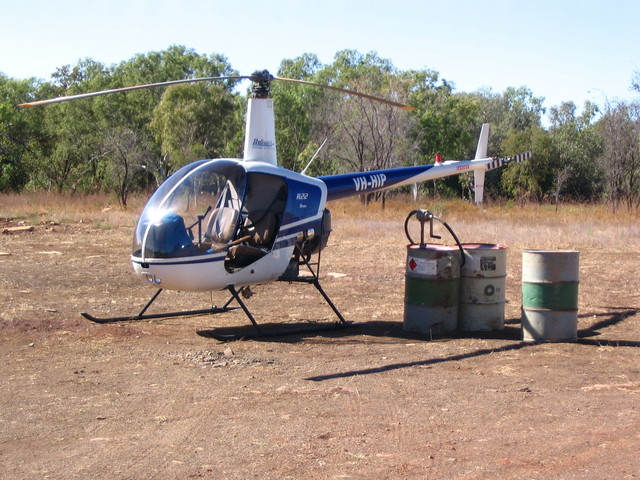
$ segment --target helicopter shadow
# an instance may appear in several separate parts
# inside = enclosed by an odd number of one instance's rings
[[[463,333],[446,339],[465,338],[502,340],[515,342],[495,348],[486,348],[441,358],[432,358],[407,362],[394,363],[377,367],[359,369],[305,378],[311,381],[320,381],[386,372],[419,366],[430,366],[443,363],[459,361],[491,354],[510,351],[515,351],[526,348],[531,348],[541,343],[549,343],[544,341],[522,341],[521,328],[512,326],[520,323],[520,319],[511,319],[504,323],[508,324],[503,330],[484,332]],[[600,321],[589,327],[578,331],[578,338],[574,343],[593,346],[630,347],[640,347],[640,341],[628,340],[596,339],[589,338],[602,335],[601,330],[610,327],[638,314],[640,309],[623,307],[609,307],[614,312],[597,314],[584,314],[580,317],[602,317]],[[368,334],[389,336],[395,333],[398,338],[426,340],[424,335],[418,336],[401,331],[401,325],[396,322],[372,322],[366,324]],[[445,337],[434,337],[434,339],[441,339]]]

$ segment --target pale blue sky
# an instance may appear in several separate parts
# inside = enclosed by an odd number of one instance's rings
[[[0,31],[0,72],[14,78],[38,77],[48,79],[56,68],[88,57],[106,64],[118,63],[140,53],[164,49],[173,44],[184,45],[202,54],[222,53],[242,75],[266,68],[275,73],[281,60],[315,52],[323,63],[330,63],[336,51],[351,47],[363,53],[374,51],[401,69],[431,68],[456,85],[457,93],[488,87],[499,93],[509,86],[528,86],[536,97],[544,97],[546,108],[570,100],[580,107],[588,99],[602,106],[606,101],[639,99],[640,95],[629,90],[634,71],[640,70],[640,3],[636,0],[521,0],[405,0],[298,1],[212,0],[0,0],[2,19]]]

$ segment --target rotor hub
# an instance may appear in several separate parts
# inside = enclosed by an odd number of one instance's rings
[[[253,82],[252,89],[252,94],[253,98],[268,98],[270,90],[271,81],[275,78],[266,70],[254,72],[249,78]]]

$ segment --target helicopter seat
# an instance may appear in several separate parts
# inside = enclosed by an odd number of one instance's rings
[[[241,268],[250,264],[263,257],[270,249],[274,241],[277,227],[277,215],[270,211],[258,210],[254,210],[247,215],[244,225],[241,230],[241,236],[250,236],[246,243],[232,246],[229,250],[227,258],[232,265],[237,268]]]
[[[220,207],[222,208],[217,208],[212,211],[205,231],[205,238],[210,241],[213,245],[223,245],[232,240],[232,239],[239,215],[239,211],[237,209],[230,207]]]

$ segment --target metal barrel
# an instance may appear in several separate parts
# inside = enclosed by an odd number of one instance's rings
[[[552,342],[575,341],[577,337],[578,290],[579,282],[579,252],[571,250],[522,250],[522,311],[521,322],[524,341],[548,341]]]
[[[463,331],[483,331],[500,330],[504,328],[507,252],[507,247],[503,245],[478,243],[480,244],[462,244],[465,256],[465,261],[460,270],[460,291],[458,317],[458,330]]]
[[[407,257],[405,281],[405,297],[403,329],[406,331],[439,335],[444,333],[455,332],[457,328],[458,304],[459,295],[460,253],[457,247],[438,245],[428,245],[421,248],[417,245],[408,245],[407,250]]]

